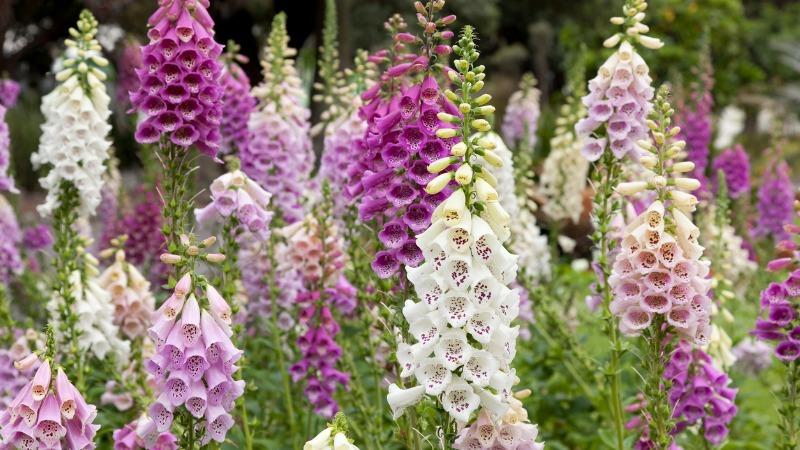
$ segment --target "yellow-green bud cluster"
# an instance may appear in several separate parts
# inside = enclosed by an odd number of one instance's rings
[[[65,45],[68,49],[65,57],[62,62],[64,69],[56,74],[56,80],[61,82],[65,81],[73,76],[77,76],[85,92],[90,93],[92,88],[90,82],[94,84],[107,78],[106,74],[100,69],[108,65],[108,60],[101,55],[102,48],[95,37],[98,31],[98,22],[89,10],[82,10],[75,28],[69,28],[69,33],[72,38],[65,39]]]

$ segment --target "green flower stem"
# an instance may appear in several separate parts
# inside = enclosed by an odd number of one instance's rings
[[[622,344],[618,335],[618,325],[617,320],[609,309],[612,298],[612,293],[609,281],[611,273],[611,263],[609,259],[609,253],[613,244],[609,238],[611,227],[611,221],[614,215],[620,208],[618,200],[614,199],[614,187],[618,184],[621,173],[621,167],[619,163],[610,151],[605,151],[601,159],[601,170],[596,171],[595,184],[596,193],[595,198],[596,230],[593,238],[599,251],[597,261],[603,273],[603,280],[599,285],[602,302],[604,325],[603,329],[610,343],[610,359],[606,368],[605,373],[608,390],[608,404],[610,408],[618,450],[624,450],[624,410],[622,404],[622,398],[620,364],[623,353]]]
[[[7,291],[6,286],[2,283],[0,283],[0,326],[5,327],[5,333],[2,337],[2,342],[7,345],[13,341],[14,337],[14,321],[10,312]]]
[[[53,228],[55,239],[53,248],[56,254],[54,262],[56,274],[52,289],[60,299],[58,310],[62,340],[66,343],[66,354],[63,360],[67,372],[74,376],[79,392],[84,390],[84,354],[79,347],[79,340],[80,332],[77,327],[78,318],[74,311],[76,299],[73,292],[73,284],[70,280],[72,273],[81,269],[79,254],[79,242],[80,238],[75,228],[78,217],[78,209],[81,202],[77,188],[71,182],[62,182],[59,189],[58,204],[53,216]]]
[[[787,373],[787,382],[782,396],[783,400],[779,410],[781,418],[781,450],[792,450],[800,448],[800,361],[796,360],[786,365]]]
[[[666,332],[663,327],[664,317],[658,316],[643,336],[645,348],[642,364],[646,372],[643,377],[644,381],[644,394],[647,402],[646,409],[649,420],[650,437],[658,449],[666,449],[672,441],[671,432],[674,426],[671,417],[671,412],[667,396],[671,384],[663,379],[665,363],[665,345]]]
[[[166,240],[166,248],[169,253],[179,253],[181,248],[180,241],[180,236],[187,228],[187,217],[193,206],[193,199],[187,199],[187,193],[193,174],[198,168],[194,165],[195,157],[190,156],[190,151],[171,144],[161,142],[159,158],[163,169],[163,191],[161,195],[163,203],[163,222],[162,231]]]

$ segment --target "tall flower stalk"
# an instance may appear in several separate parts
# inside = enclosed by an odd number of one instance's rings
[[[222,89],[219,79],[222,70],[218,59],[223,47],[213,40],[214,23],[207,10],[209,2],[197,2],[193,0],[167,0],[159,2],[159,8],[148,18],[148,44],[142,47],[143,69],[139,73],[139,89],[131,93],[131,101],[135,109],[143,114],[144,118],[138,125],[135,137],[140,144],[158,144],[158,155],[163,167],[163,209],[164,221],[162,231],[166,238],[167,251],[174,253],[180,249],[180,236],[187,228],[187,217],[192,208],[192,200],[186,198],[195,167],[195,155],[187,150],[192,146],[216,159],[220,138],[221,103]]]
[[[56,276],[52,288],[55,294],[52,303],[57,312],[58,337],[67,347],[65,363],[68,372],[75,374],[79,387],[83,382],[85,356],[79,345],[80,332],[76,301],[84,293],[75,291],[77,277],[79,282],[85,278],[79,248],[81,244],[76,224],[79,217],[92,215],[100,202],[104,167],[110,144],[106,137],[110,127],[107,121],[110,114],[109,101],[103,82],[107,77],[102,70],[109,62],[100,55],[101,47],[95,38],[98,23],[89,11],[83,10],[76,26],[68,31],[72,37],[64,42],[68,49],[63,60],[64,69],[55,76],[59,83],[53,91],[43,98],[42,111],[45,117],[39,149],[30,157],[34,167],[49,166],[49,173],[39,181],[47,191],[46,202],[37,208],[42,216],[52,216],[56,257],[54,261]]]
[[[501,204],[490,167],[500,167],[503,160],[494,152],[495,142],[476,133],[490,132],[491,126],[485,118],[494,112],[488,93],[474,97],[484,87],[485,67],[475,64],[479,54],[474,43],[473,27],[466,26],[457,45],[452,48],[458,56],[449,75],[457,91],[446,90],[445,95],[459,107],[458,115],[441,112],[437,117],[446,125],[438,128],[435,134],[442,139],[459,138],[460,142],[452,146],[450,155],[428,164],[428,170],[438,175],[424,187],[429,194],[439,193],[453,181],[458,185],[434,213],[432,225],[417,237],[425,257],[423,265],[408,270],[408,276],[420,301],[407,300],[403,312],[414,340],[412,344],[399,342],[396,354],[402,369],[401,378],[415,377],[417,385],[407,389],[393,384],[389,389],[388,401],[396,419],[408,408],[416,404],[427,394],[435,401],[442,413],[439,431],[443,449],[451,448],[456,429],[464,428],[478,412],[496,421],[508,411],[515,377],[511,363],[515,355],[518,328],[510,325],[519,312],[519,294],[507,286],[516,279],[517,257],[509,253],[502,245],[510,236],[510,217]]]
[[[800,232],[800,227],[794,223],[786,223],[783,231],[790,237],[778,243],[777,248],[778,252],[788,252],[790,256],[785,256],[774,259],[767,264],[767,270],[773,272],[791,271],[782,282],[772,282],[762,291],[760,304],[763,317],[756,320],[755,328],[750,333],[758,340],[775,343],[774,352],[775,357],[782,362],[785,369],[785,381],[780,394],[775,396],[781,400],[778,409],[781,419],[779,427],[781,431],[777,449],[786,450],[800,447],[800,255],[798,251],[797,236]],[[795,203],[795,214],[800,208],[800,204]]]
[[[621,209],[621,201],[614,191],[621,178],[622,166],[621,159],[638,153],[636,141],[647,136],[646,116],[652,108],[653,90],[647,64],[635,50],[632,43],[638,43],[645,47],[655,49],[663,45],[660,40],[645,35],[649,29],[643,22],[647,3],[642,0],[627,0],[623,8],[623,16],[610,18],[611,23],[622,27],[623,31],[616,33],[604,41],[603,46],[617,49],[600,68],[596,77],[589,82],[589,94],[582,99],[589,116],[576,123],[576,132],[583,140],[582,154],[590,161],[599,161],[594,170],[592,181],[595,191],[593,217],[595,230],[592,236],[596,249],[595,261],[599,269],[598,289],[603,309],[604,331],[609,340],[610,356],[605,372],[607,383],[607,396],[617,449],[623,450],[625,437],[620,365],[624,350],[617,331],[617,320],[609,309],[613,296],[609,280],[612,271],[610,262],[617,243],[611,239],[612,220]]]

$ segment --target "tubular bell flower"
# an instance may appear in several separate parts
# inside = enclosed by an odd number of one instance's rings
[[[82,395],[69,380],[62,369],[52,367],[53,351],[52,335],[48,347],[48,355],[39,367],[31,380],[18,393],[9,406],[0,413],[0,445],[4,448],[32,449],[37,448],[60,448],[74,450],[85,450],[94,448],[93,440],[100,426],[94,424],[97,412],[95,407],[86,403]]]
[[[396,354],[402,369],[401,378],[415,377],[417,386],[406,389],[390,386],[388,400],[396,418],[407,408],[415,404],[426,394],[433,397],[458,425],[465,425],[477,411],[495,420],[506,414],[510,405],[511,388],[516,378],[511,362],[515,354],[519,327],[510,325],[519,313],[519,294],[507,286],[516,279],[517,257],[506,250],[502,243],[509,238],[510,216],[504,209],[491,182],[490,166],[498,166],[503,163],[494,151],[496,146],[492,140],[472,135],[472,127],[488,131],[488,125],[481,117],[493,111],[485,105],[491,98],[487,95],[472,99],[468,93],[478,92],[483,84],[484,66],[473,66],[477,58],[472,27],[467,26],[454,49],[459,58],[453,62],[458,71],[449,75],[463,96],[461,107],[464,116],[455,129],[443,125],[436,131],[439,136],[452,134],[453,129],[463,140],[463,150],[454,146],[444,168],[435,162],[429,165],[430,170],[455,178],[459,185],[434,212],[431,226],[416,237],[426,260],[420,267],[408,269],[408,277],[420,301],[407,300],[403,310],[414,344],[400,342]],[[441,188],[434,179],[425,188],[432,193]],[[459,97],[454,92],[447,91],[448,98]],[[456,120],[441,113],[442,120]]]
[[[156,432],[161,433],[168,431],[172,424],[176,408],[183,407],[204,427],[203,446],[211,441],[223,442],[228,431],[235,423],[230,413],[237,398],[244,392],[245,381],[233,379],[233,375],[238,369],[236,362],[242,357],[242,351],[236,348],[231,340],[232,331],[230,325],[232,320],[230,307],[211,284],[198,285],[191,272],[187,272],[177,282],[172,294],[156,312],[155,324],[147,331],[156,344],[156,353],[146,363],[147,370],[156,379],[156,400],[149,406],[149,416],[154,421]]]
[[[42,99],[41,109],[45,118],[38,150],[30,156],[35,169],[44,166],[50,167],[47,175],[39,180],[41,185],[47,192],[46,202],[38,207],[39,214],[51,215],[61,201],[59,197],[64,189],[63,184],[70,184],[76,188],[79,195],[79,213],[84,216],[93,215],[101,199],[101,191],[110,144],[106,137],[111,128],[107,121],[110,114],[108,96],[103,82],[107,75],[100,69],[108,65],[108,61],[101,56],[100,47],[95,38],[98,23],[88,10],[83,10],[77,25],[78,30],[73,29],[76,40],[67,39],[65,42],[68,48],[64,62],[66,68],[56,75],[57,87]]]
[[[640,151],[636,146],[637,141],[646,138],[648,129],[645,122],[651,110],[654,92],[648,66],[630,43],[637,42],[647,48],[657,49],[664,45],[658,39],[643,35],[649,28],[641,22],[645,16],[646,2],[636,0],[625,6],[626,11],[632,8],[633,13],[624,18],[616,17],[611,19],[612,23],[623,25],[625,32],[619,32],[606,40],[603,45],[608,48],[619,47],[600,68],[596,77],[589,81],[589,94],[581,99],[588,112],[588,117],[580,120],[575,127],[576,133],[583,138],[583,155],[590,161],[597,161],[608,147],[618,160],[628,155],[636,160]]]
[[[249,144],[248,122],[251,113],[255,107],[257,101],[250,93],[251,88],[250,81],[247,75],[238,63],[248,63],[248,57],[238,54],[239,46],[235,43],[229,40],[224,58],[224,63],[220,83],[222,87],[222,114],[220,127],[221,141],[221,153],[239,155]]]
[[[447,197],[449,179],[439,178],[442,187],[434,192],[424,189],[436,176],[427,170],[427,165],[447,156],[458,140],[451,125],[442,121],[441,117],[455,117],[461,114],[452,101],[442,94],[439,80],[434,76],[439,55],[449,53],[450,49],[446,44],[453,33],[445,28],[454,17],[434,18],[445,2],[432,2],[426,15],[423,35],[419,37],[400,32],[406,25],[399,17],[392,18],[387,26],[394,34],[394,52],[389,60],[386,52],[373,55],[373,59],[385,61],[393,65],[384,72],[376,84],[361,95],[366,104],[361,108],[361,117],[367,122],[367,131],[360,145],[359,157],[351,164],[348,173],[352,182],[346,191],[348,198],[359,201],[359,216],[362,221],[375,221],[380,233],[383,249],[377,253],[371,267],[380,278],[389,278],[396,274],[402,266],[409,268],[417,267],[423,260],[423,255],[413,236],[430,226],[432,211]],[[423,44],[418,54],[405,53],[409,35],[411,42]],[[418,72],[423,72],[420,83],[412,76]],[[448,128],[450,132],[437,132],[442,127]]]
[[[327,427],[312,439],[305,443],[303,450],[328,450],[332,449],[339,450],[359,450],[358,447],[351,443],[351,440],[347,438],[348,426],[347,421],[342,412],[336,414],[333,422],[329,423]]]
[[[536,87],[537,81],[533,74],[525,73],[519,84],[519,89],[510,96],[501,127],[503,136],[510,146],[519,152],[532,153],[537,141],[537,127],[540,114],[540,98],[541,92]]]
[[[784,224],[791,223],[793,216],[794,188],[791,180],[789,167],[786,162],[781,160],[770,163],[761,178],[762,183],[758,191],[758,223],[754,231],[755,236],[771,236],[775,242],[789,238],[789,234],[784,229]]]
[[[309,177],[314,161],[309,129],[310,112],[304,104],[304,92],[292,58],[296,53],[295,49],[288,47],[288,39],[285,14],[281,13],[275,16],[261,64],[264,80],[252,90],[252,95],[259,101],[256,109],[251,113],[248,124],[249,134],[249,145],[240,151],[242,170],[265,189],[273,194],[274,211],[280,211],[284,220],[289,224],[303,219],[303,198],[309,186]]]
[[[222,88],[219,81],[221,69],[218,59],[222,51],[222,46],[214,41],[214,22],[208,12],[209,0],[161,0],[158,9],[148,18],[148,44],[142,47],[142,66],[137,72],[139,79],[138,89],[130,95],[134,109],[142,113],[144,118],[138,125],[135,136],[138,143],[149,144],[167,140],[179,147],[187,148],[193,145],[209,156],[216,157],[219,150]]]

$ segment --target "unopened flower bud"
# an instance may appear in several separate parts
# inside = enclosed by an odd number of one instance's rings
[[[491,130],[491,126],[487,120],[483,119],[476,119],[471,122],[471,126],[477,130],[478,131],[483,132],[487,132]]]
[[[451,157],[445,157],[437,160],[429,164],[427,167],[428,172],[433,173],[439,173],[457,160],[457,158]]]
[[[454,156],[461,157],[465,155],[467,149],[467,145],[463,141],[455,144],[451,147],[451,154]]]
[[[160,259],[163,263],[172,265],[180,263],[182,261],[182,257],[178,255],[167,253],[165,253],[160,255]]]
[[[663,47],[664,43],[659,39],[648,36],[643,35],[639,35],[637,39],[644,47],[651,49],[658,49]]]
[[[620,183],[616,186],[615,191],[622,195],[629,196],[637,194],[643,191],[647,188],[648,183],[643,181],[636,181],[632,182],[626,182]]]
[[[481,201],[487,202],[498,201],[499,197],[497,192],[488,182],[481,178],[477,178],[475,184],[476,190],[478,197]]]
[[[683,161],[674,164],[671,168],[671,171],[675,173],[685,173],[694,170],[695,166],[694,162],[688,161]]]
[[[469,163],[464,163],[457,169],[455,175],[455,179],[460,185],[464,185],[468,184],[472,181],[473,175],[473,171]]]
[[[225,261],[226,257],[224,254],[218,253],[210,253],[205,256],[206,260],[211,263],[220,263],[224,261]]]
[[[496,188],[498,183],[498,182],[494,175],[485,168],[484,167],[482,171],[478,173],[477,178],[483,179],[493,187]]]
[[[622,17],[612,17],[611,19],[610,17],[610,22],[615,25],[621,25],[624,23],[625,19]]]
[[[437,117],[442,121],[452,123],[458,120],[458,117],[455,116],[444,112],[438,112]]]
[[[603,42],[603,46],[607,48],[611,48],[615,47],[619,43],[621,39],[621,35],[618,33],[613,35],[608,38]]]
[[[642,165],[647,168],[651,168],[655,167],[658,162],[658,158],[652,155],[643,155],[642,157],[641,155],[639,160]]]
[[[471,111],[471,105],[468,103],[463,103],[459,104],[459,110],[462,114],[466,114]]]
[[[502,160],[497,154],[492,151],[487,149],[482,156],[488,163],[496,167],[501,167],[503,164]]]
[[[700,181],[694,178],[684,177],[674,178],[675,186],[679,188],[686,191],[693,191],[700,188]]]
[[[455,136],[457,130],[453,128],[441,128],[436,131],[436,136],[442,139],[446,139],[451,138]]]
[[[470,91],[475,93],[480,91],[484,86],[484,81],[480,80],[481,81],[477,81],[472,87]]]
[[[203,246],[205,247],[209,247],[213,245],[216,241],[217,240],[216,236],[214,236],[212,235],[202,241]]]
[[[438,193],[442,191],[452,179],[452,172],[446,172],[439,175],[429,182],[424,189],[428,194],[433,195]]]
[[[199,255],[200,251],[199,247],[195,245],[191,245],[187,247],[186,253],[191,256],[195,256]]]
[[[482,94],[482,95],[478,97],[474,100],[476,104],[480,105],[484,105],[491,101],[491,95],[487,94]]]

